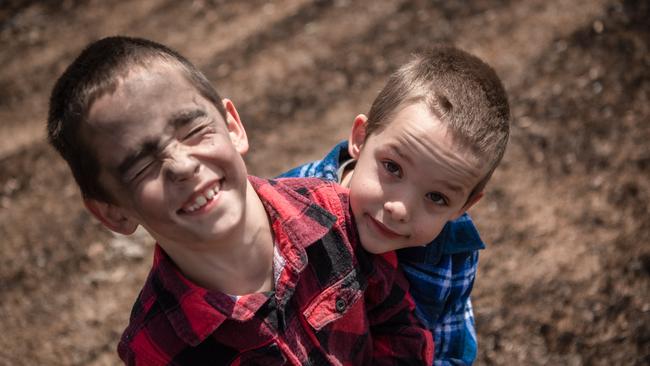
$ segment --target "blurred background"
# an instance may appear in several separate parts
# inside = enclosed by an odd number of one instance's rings
[[[647,365],[650,361],[650,55],[650,2],[641,0],[531,0],[421,1],[413,0],[313,1],[301,0],[255,1],[118,1],[114,0],[0,1],[0,284],[0,365],[118,365],[115,347],[151,262],[153,244],[144,232],[126,238],[110,234],[85,212],[68,169],[43,139],[49,93],[55,79],[89,41],[115,34],[147,37],[175,48],[197,65],[225,96],[235,101],[253,145],[247,159],[251,173],[269,178],[303,161],[319,158],[346,135],[356,114],[365,112],[390,73],[413,52],[435,43],[453,44],[479,56],[494,67],[508,89],[513,117],[511,140],[503,162],[488,187],[487,196],[471,212],[488,247],[483,253],[473,296],[479,342],[478,365]]]

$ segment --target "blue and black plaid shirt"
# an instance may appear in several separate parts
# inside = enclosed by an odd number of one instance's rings
[[[439,235],[431,243],[424,247],[405,248],[398,251],[399,262],[410,284],[411,294],[416,303],[416,313],[434,335],[435,347],[435,358],[434,365],[471,365],[477,356],[477,343],[470,295],[478,267],[478,251],[485,247],[469,215],[465,214],[456,220],[447,223]],[[317,177],[339,182],[339,171],[341,164],[351,159],[347,150],[348,144],[344,141],[335,146],[324,158],[295,168],[281,175],[281,177]]]

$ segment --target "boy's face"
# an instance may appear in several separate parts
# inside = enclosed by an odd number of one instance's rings
[[[247,172],[241,155],[247,151],[248,144],[245,132],[234,107],[230,101],[224,101],[228,112],[226,122],[211,101],[203,97],[191,83],[175,67],[158,64],[147,70],[137,68],[119,83],[115,91],[102,96],[93,103],[89,112],[88,123],[82,131],[84,137],[94,149],[101,167],[100,181],[115,199],[110,204],[91,200],[86,200],[86,205],[107,227],[127,235],[141,223],[159,243],[189,247],[208,246],[216,240],[226,238],[243,225],[247,190]]]
[[[366,117],[360,114],[355,121],[350,139],[349,149],[351,154],[357,161],[350,183],[350,194],[351,204],[361,241],[365,249],[373,253],[381,253],[407,247],[426,245],[440,233],[445,223],[458,217],[479,200],[482,194],[476,195],[468,202],[470,192],[486,173],[479,160],[466,150],[455,145],[446,127],[421,102],[404,106],[394,114],[386,127],[366,138]]]

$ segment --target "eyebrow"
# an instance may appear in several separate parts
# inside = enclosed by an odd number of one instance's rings
[[[160,149],[160,139],[150,139],[144,141],[139,148],[126,156],[118,166],[118,173],[120,177],[123,177],[139,160],[156,152]],[[195,119],[207,116],[207,112],[202,109],[191,109],[189,110],[184,110],[173,114],[167,123],[167,126],[172,126],[176,130],[185,126],[195,120]]]
[[[456,193],[461,193],[463,192],[463,188],[459,186],[454,185],[446,181],[442,181],[441,183],[446,187]]]
[[[207,116],[207,112],[202,109],[193,109],[189,110],[186,110],[175,113],[169,120],[168,125],[170,124],[176,129],[184,126],[196,119]]]
[[[413,160],[408,156],[402,153],[397,146],[393,145],[390,145],[389,147],[393,152],[394,153],[399,156],[403,159],[407,161],[409,164],[414,165]]]
[[[416,165],[415,164],[411,158],[411,157],[402,153],[397,146],[391,145],[390,148],[395,154],[399,155],[402,159],[406,160],[409,164],[414,165]],[[456,193],[462,193],[464,189],[460,186],[455,185],[446,181],[440,181],[440,183],[450,190]]]

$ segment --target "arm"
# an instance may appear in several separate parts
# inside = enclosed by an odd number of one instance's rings
[[[470,295],[475,278],[478,264],[478,252],[475,251],[466,255],[453,255],[451,259],[454,276],[451,281],[451,288],[445,309],[436,323],[434,329],[434,338],[439,341],[440,357],[435,364],[439,366],[448,365],[470,365],[475,361],[477,354],[477,341],[474,323],[474,318],[471,304]]]
[[[411,286],[411,293],[417,304],[417,314],[434,334],[436,358],[434,365],[470,365],[475,361],[477,353],[477,343],[470,297],[476,273],[478,262],[478,250],[450,255],[443,255],[437,263],[415,263],[403,260],[400,263]]]
[[[333,147],[323,159],[310,162],[291,169],[279,175],[278,178],[297,177],[313,177],[320,178],[336,182],[338,179],[338,171],[341,160],[349,159],[350,158],[347,152],[347,141],[342,141]]]
[[[373,343],[373,365],[431,365],[433,358],[433,342],[431,334],[420,322],[414,314],[415,304],[408,292],[408,283],[397,267],[397,260],[395,254],[391,252],[380,256],[371,256],[374,266],[374,270],[368,281],[368,287],[365,294],[366,306]]]

